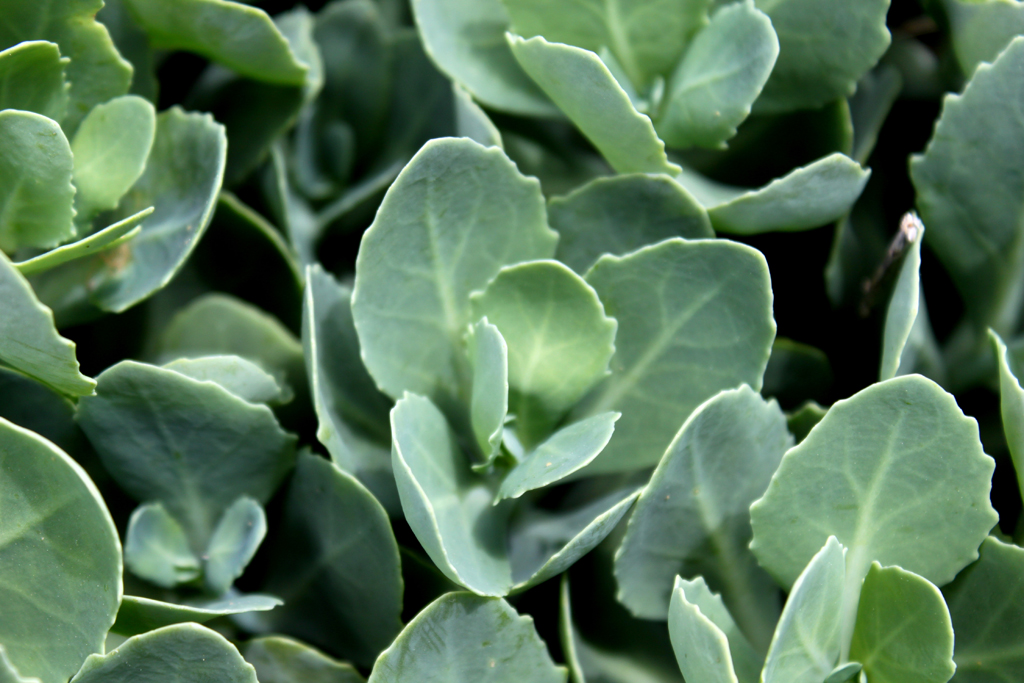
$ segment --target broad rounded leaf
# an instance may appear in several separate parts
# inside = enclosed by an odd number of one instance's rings
[[[874,562],[863,583],[857,615],[857,621],[850,648],[850,657],[861,664],[871,683],[947,683],[956,669],[953,659],[954,632],[947,607],[939,590],[924,578],[897,567],[882,567]]]
[[[499,148],[485,148],[467,139],[444,139],[428,142],[404,169],[386,194],[373,224],[363,236],[357,260],[352,310],[365,364],[381,389],[397,400],[407,390],[446,401],[468,393],[468,367],[462,339],[471,320],[469,293],[485,286],[504,265],[553,256],[557,235],[547,227],[544,202],[537,179],[523,177]]]
[[[779,51],[778,39],[767,16],[755,8],[752,0],[745,1],[720,8],[712,18],[710,24],[698,33],[667,84],[663,110],[654,123],[659,134],[671,147],[690,147],[725,148],[725,141],[735,136],[738,125],[746,118],[772,70]]]
[[[266,503],[294,462],[295,437],[284,432],[268,407],[250,404],[215,383],[197,381],[175,371],[124,360],[98,376],[97,395],[79,403],[78,420],[113,478],[131,495],[141,501],[159,500],[186,531],[193,552],[203,553],[219,518],[239,496],[247,495]]]
[[[290,390],[280,386],[274,377],[254,362],[234,355],[213,355],[194,358],[179,358],[163,366],[198,381],[212,382],[219,385],[231,393],[251,403],[282,403],[291,398]]]
[[[411,4],[419,32],[427,54],[447,76],[467,89],[481,103],[498,110],[528,116],[557,116],[558,110],[519,65],[503,38],[510,20],[501,0],[412,0]]]
[[[236,579],[241,576],[245,568],[249,564],[267,533],[267,521],[262,507],[250,497],[242,496],[226,510],[215,528],[204,556],[204,581],[208,589],[217,596],[226,593]]]
[[[73,158],[70,145],[56,122],[36,113],[16,110],[0,111],[0,183],[0,250],[11,252],[21,247],[51,248],[75,235],[73,200],[75,189],[72,183]]]
[[[686,241],[674,238],[621,257],[603,256],[585,277],[603,301],[607,314],[619,320],[612,374],[585,399],[576,414],[595,414],[613,409],[622,413],[612,440],[587,471],[591,473],[631,470],[656,465],[681,425],[695,408],[718,392],[744,383],[759,390],[775,334],[770,277],[763,255],[750,247],[722,240]]]
[[[362,666],[369,666],[399,631],[403,589],[398,548],[385,511],[373,496],[354,478],[323,458],[307,454],[301,456],[286,497],[282,533],[273,553],[266,590],[282,598],[286,604],[267,615],[265,622],[274,630],[291,633]]]
[[[247,642],[243,651],[244,658],[255,668],[260,683],[364,683],[363,679],[355,668],[348,664],[334,660],[310,646],[289,638],[278,636],[255,638]]]
[[[123,599],[114,624],[110,629],[113,633],[128,637],[144,633],[170,625],[190,622],[203,623],[222,617],[256,611],[265,611],[273,609],[282,604],[281,600],[272,596],[256,594],[227,596],[217,600],[187,604],[169,603],[142,597],[126,595]]]
[[[133,637],[106,655],[92,655],[71,681],[75,683],[156,683],[165,681],[186,680],[192,683],[257,683],[254,668],[244,661],[234,646],[218,633],[197,624],[178,624]]]
[[[0,639],[10,662],[22,676],[39,678],[44,683],[64,683],[91,653],[102,652],[107,631],[113,622],[122,594],[121,550],[116,529],[101,496],[81,467],[54,445],[39,436],[0,418],[0,565],[0,602],[3,606],[3,618],[0,622]]]
[[[598,178],[582,186],[565,196],[552,199],[547,207],[551,225],[560,235],[557,253],[558,259],[582,275],[604,254],[623,255],[652,243],[673,237],[694,239],[714,237],[707,211],[687,190],[666,175],[627,174]]]
[[[599,57],[591,51],[556,42],[549,42],[541,36],[526,39],[508,33],[509,44],[518,62],[565,114],[599,150],[611,166],[620,173],[678,173],[679,168],[667,160],[664,143],[658,137],[649,118],[635,109],[628,96]]]
[[[65,78],[65,73],[69,60],[62,58],[58,45],[45,41],[25,41],[0,52],[0,109],[15,109],[34,112],[59,122],[66,112],[68,103],[68,85]]]
[[[161,587],[170,588],[197,578],[201,572],[200,561],[190,549],[188,539],[180,524],[171,516],[160,501],[139,506],[130,516],[124,544],[124,559],[126,567],[135,575]]]
[[[764,496],[750,508],[754,535],[751,547],[761,564],[785,586],[789,586],[825,540],[834,535],[848,550],[848,571],[853,575],[865,576],[872,560],[902,567],[941,585],[951,581],[958,571],[977,558],[977,548],[999,518],[988,501],[994,462],[982,449],[976,421],[962,414],[953,397],[929,380],[914,374],[874,384],[848,399],[836,402],[809,435],[797,446],[786,453]]]
[[[521,617],[503,599],[482,597],[466,593],[450,593],[435,601],[421,612],[409,623],[391,646],[377,659],[368,683],[503,683],[509,681],[529,681],[533,683],[565,683],[567,672],[553,663],[544,643],[537,634],[530,617]]]

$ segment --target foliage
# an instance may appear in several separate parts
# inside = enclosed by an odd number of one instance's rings
[[[0,0],[0,683],[114,683],[118,681],[618,683],[980,683],[1024,679],[1024,531],[1020,511],[1024,477],[1024,2],[1012,0],[337,0],[310,3],[179,0]]]

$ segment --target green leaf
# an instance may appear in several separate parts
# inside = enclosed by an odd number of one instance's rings
[[[1024,7],[1019,0],[990,0],[982,2],[975,0],[943,0],[940,4],[945,10],[953,49],[961,70],[969,79],[982,62],[993,62],[1009,43],[1016,37],[1024,33]]]
[[[295,437],[284,432],[268,407],[251,404],[213,383],[194,380],[175,371],[125,360],[98,376],[97,395],[79,403],[78,420],[107,469],[125,491],[140,501],[159,500],[186,531],[193,552],[204,553],[219,518],[239,496],[247,495],[266,503],[294,462]]]
[[[787,452],[765,495],[750,508],[754,535],[751,547],[760,562],[783,586],[789,586],[824,541],[833,534],[848,550],[848,574],[859,581],[867,572],[872,560],[900,566],[942,586],[977,557],[977,548],[998,518],[988,499],[994,462],[983,452],[976,421],[962,414],[953,397],[929,380],[913,374],[874,384],[850,398],[835,403],[802,443]]]
[[[560,235],[557,258],[580,274],[584,273],[604,254],[623,255],[634,250],[671,237],[694,239],[715,237],[706,210],[681,185],[664,175],[630,174],[598,178],[578,188],[568,195],[552,199],[548,206],[549,223]]]
[[[470,296],[473,320],[485,317],[497,327],[507,346],[508,358],[509,411],[516,415],[517,436],[528,445],[534,445],[593,386],[608,374],[608,364],[615,350],[616,321],[606,316],[603,305],[591,286],[567,267],[556,261],[535,261],[503,268],[482,292]]]
[[[910,343],[913,329],[916,323],[922,295],[920,282],[921,246],[925,232],[924,227],[916,217],[908,214],[900,227],[901,233],[909,243],[901,264],[886,313],[879,380],[883,381],[896,376],[903,362],[904,351]]]
[[[858,84],[856,92],[849,99],[850,116],[852,120],[854,137],[850,156],[861,165],[866,164],[875,147],[880,131],[903,87],[903,80],[898,69],[888,64],[882,64],[865,75]]]
[[[287,402],[291,397],[290,389],[280,386],[273,376],[253,362],[234,355],[220,355],[194,358],[180,358],[164,365],[164,367],[196,380],[218,384],[229,392],[248,402],[257,404],[262,403],[273,404]]]
[[[990,330],[989,334],[995,353],[999,369],[1000,414],[1007,445],[1016,473],[1019,491],[1024,495],[1024,420],[1024,392],[1017,377],[1016,365],[1002,340],[995,332]]]
[[[80,373],[74,343],[59,335],[55,326],[52,312],[37,300],[31,286],[4,254],[0,252],[0,301],[4,301],[4,313],[0,318],[0,360],[14,368],[68,395],[82,396],[92,394],[97,383]]]
[[[1024,625],[1024,549],[989,536],[980,547],[980,559],[960,573],[955,581],[947,586],[944,591],[955,633],[955,651],[956,675],[954,679],[957,683],[979,683],[1018,680],[1024,673],[1024,651],[1019,636]]]
[[[668,627],[677,661],[685,679],[710,683],[737,683],[738,679],[733,664],[729,640],[715,621],[705,616],[700,606],[690,603],[680,578],[676,578],[676,586],[671,595],[671,601],[668,613]]]
[[[285,500],[284,516],[278,543],[273,549],[266,589],[284,600],[285,604],[267,615],[269,628],[289,633],[363,666],[370,666],[380,651],[388,645],[399,631],[403,589],[398,548],[385,511],[373,496],[355,479],[324,459],[310,455],[302,455]]]
[[[21,247],[49,248],[75,236],[73,200],[75,189],[72,183],[72,151],[57,122],[35,113],[16,110],[0,110],[0,148],[5,149],[0,161],[0,249],[10,253]]]
[[[689,40],[706,26],[712,0],[660,0],[641,2],[589,0],[568,4],[546,2],[542,0],[503,0],[512,21],[512,31],[527,38],[542,35],[552,41],[577,46],[596,53],[603,47],[609,48],[629,79],[639,88],[646,88],[657,75],[666,76],[678,62]]]
[[[134,72],[131,80],[130,93],[144,97],[152,102],[157,102],[159,94],[159,85],[156,73],[156,56],[145,33],[132,17],[123,0],[104,0],[103,8],[96,14],[96,19],[106,27],[117,50],[133,67]]]
[[[768,17],[754,7],[753,0],[744,1],[719,8],[712,18],[710,24],[698,33],[668,81],[663,108],[656,120],[657,133],[672,147],[690,147],[725,148],[725,141],[733,137],[739,124],[749,115],[751,108],[769,77],[779,52],[779,43]]]
[[[757,654],[735,622],[719,595],[710,590],[702,577],[698,576],[694,581],[688,581],[676,576],[669,611],[669,622],[670,636],[673,629],[673,604],[684,601],[699,609],[704,617],[710,621],[728,640],[731,663],[737,679],[742,683],[758,681],[763,657]],[[673,650],[678,651],[677,645],[673,644]]]
[[[234,646],[218,633],[197,624],[178,624],[133,637],[107,655],[91,655],[72,681],[76,683],[155,683],[159,681],[187,680],[193,683],[257,683],[254,668],[244,661]]]
[[[467,340],[469,359],[473,374],[470,413],[471,424],[476,440],[484,459],[483,463],[473,467],[489,467],[500,452],[504,428],[508,416],[509,372],[508,348],[499,330],[485,317],[470,328]]]
[[[539,584],[563,572],[596,547],[612,533],[634,504],[639,492],[627,488],[575,507],[554,512],[531,506],[521,506],[510,522],[508,541],[508,552],[515,584],[512,592],[517,593]]]
[[[890,0],[862,0],[858,2],[845,2],[841,0],[755,0],[758,7],[769,16],[779,39],[779,57],[755,109],[765,112],[779,112],[818,107],[837,98],[851,95],[860,79],[880,58],[890,44],[890,36],[885,24]]]
[[[921,216],[929,231],[929,245],[942,262],[963,297],[967,312],[978,328],[991,326],[1004,335],[1016,328],[1020,305],[1019,273],[1024,265],[1024,242],[1020,228],[1024,209],[1024,178],[1017,173],[1017,163],[1024,153],[1024,125],[1017,113],[1024,104],[1024,91],[1017,87],[1024,64],[1024,38],[1016,38],[993,64],[979,67],[962,95],[947,95],[933,137],[923,155],[913,156],[910,167]]]
[[[406,519],[427,553],[441,571],[453,581],[483,595],[506,595],[512,587],[513,582],[506,544],[507,517],[510,510],[508,503],[493,505],[494,493],[483,478],[474,475],[443,414],[426,398],[407,393],[392,409],[393,467]]]
[[[374,666],[368,683],[475,683],[515,681],[529,681],[533,683],[565,683],[566,671],[553,663],[544,643],[537,634],[530,617],[521,617],[503,599],[483,597],[466,593],[449,593],[428,606],[409,623],[390,647],[382,653]]]
[[[137,576],[164,588],[172,588],[179,584],[188,582],[199,577],[201,572],[200,561],[189,547],[189,541],[183,528],[167,511],[162,503],[156,502],[138,506],[130,517],[124,544],[124,561],[128,569]]]
[[[719,591],[749,637],[763,651],[771,637],[778,611],[778,600],[769,577],[757,565],[747,549],[751,536],[748,506],[764,492],[786,449],[794,444],[781,411],[775,401],[764,401],[756,392],[746,387],[722,392],[700,406],[687,419],[656,468],[633,513],[614,563],[619,599],[636,617],[661,620],[668,614],[674,576],[702,575]]]
[[[49,387],[17,371],[5,367],[0,369],[0,416],[49,440],[67,453],[75,452],[85,462],[83,447],[85,438],[74,421],[75,405],[72,400]],[[90,474],[94,481],[100,477]]]
[[[823,419],[826,414],[828,409],[821,406],[813,401],[808,401],[794,411],[787,414],[787,427],[794,437],[797,443],[802,442],[809,432]]]
[[[278,636],[271,636],[251,640],[246,643],[243,653],[246,660],[255,668],[257,677],[261,683],[365,683],[355,668],[348,664],[334,660],[310,646],[289,638]]]
[[[560,429],[524,457],[522,461],[506,474],[499,489],[496,500],[521,497],[523,493],[550,485],[585,467],[600,454],[612,437],[615,422],[621,417],[621,413],[607,412],[571,424]]]
[[[88,220],[101,211],[116,209],[121,199],[143,174],[156,135],[156,113],[152,104],[140,96],[126,95],[95,106],[82,121],[72,141],[71,148],[74,155],[74,184],[77,189],[76,208],[80,220]]]
[[[853,683],[856,676],[859,681],[859,675],[863,668],[861,664],[857,662],[849,662],[849,663],[837,665],[824,681],[824,683]]]
[[[0,637],[11,665],[24,677],[37,677],[44,683],[62,683],[75,673],[89,654],[101,651],[121,598],[121,554],[117,531],[99,492],[79,465],[51,443],[32,433],[0,418],[0,510],[0,576],[4,577],[0,592],[4,615],[0,623]]]
[[[780,619],[767,656],[762,676],[763,683],[819,683],[831,675],[843,649],[841,612],[844,605],[844,589],[847,577],[846,566],[846,549],[831,535],[824,545],[812,558],[793,585]]]
[[[228,0],[125,0],[135,18],[148,35],[153,47],[194,52],[226,66],[246,77],[265,82],[286,85],[303,85],[310,65],[300,61],[285,37],[263,10]]]
[[[749,189],[730,186],[717,183],[691,171],[684,171],[677,180],[707,208],[713,227],[718,231],[743,235],[749,235],[775,231],[798,231],[817,227],[833,222],[847,213],[861,194],[871,173],[844,154],[835,153],[793,171],[761,188]]]
[[[56,121],[62,120],[68,105],[68,85],[64,74],[70,60],[61,57],[59,47],[54,43],[43,41],[25,41],[0,52],[0,109],[15,109],[33,112]]]
[[[142,231],[138,223],[149,217],[154,211],[154,207],[150,207],[102,229],[83,239],[56,248],[32,258],[14,264],[18,271],[26,276],[42,272],[71,261],[93,255],[119,246],[132,239]]]
[[[881,567],[876,561],[864,581],[849,655],[863,665],[864,672],[872,683],[946,683],[957,668],[953,661],[954,647],[954,633],[947,607],[939,590],[926,579],[898,567]]]
[[[545,40],[541,35],[527,39],[507,33],[507,39],[515,57],[523,68],[566,115],[598,149],[613,168],[620,173],[643,172],[677,174],[680,168],[667,160],[664,144],[658,137],[649,118],[636,110],[625,92],[605,65],[595,53],[573,46]]]
[[[722,240],[685,241],[677,238],[644,248],[623,257],[603,256],[588,273],[585,280],[596,290],[608,314],[619,321],[615,354],[611,362],[612,373],[581,405],[576,415],[589,415],[612,410],[623,413],[611,442],[586,472],[593,473],[635,470],[656,464],[683,422],[699,405],[722,390],[745,384],[759,389],[775,333],[770,278],[763,255],[750,247]]]
[[[216,595],[223,595],[243,572],[255,554],[267,532],[267,523],[265,514],[261,505],[251,498],[242,496],[226,510],[215,528],[204,556],[204,581],[207,588]]]
[[[40,679],[22,677],[10,662],[7,656],[6,651],[2,645],[0,645],[0,683],[40,683]]]
[[[388,191],[371,227],[363,236],[357,260],[352,310],[365,364],[381,389],[396,400],[407,390],[429,396],[445,405],[457,397],[468,397],[469,371],[462,340],[471,321],[469,293],[485,286],[504,265],[553,256],[557,235],[547,227],[543,197],[537,180],[522,176],[500,149],[483,147],[467,139],[445,139],[428,142],[405,168]]]
[[[127,93],[132,79],[133,66],[119,55],[105,27],[95,20],[95,14],[104,6],[102,0],[43,0],[26,4],[20,0],[0,0],[0,16],[6,18],[0,30],[0,50],[26,40],[47,40],[59,45],[62,56],[70,58],[65,74],[70,85],[68,110],[62,125],[68,136],[72,135],[80,120],[96,105]]]
[[[417,26],[427,54],[447,76],[464,87],[481,103],[496,110],[528,116],[557,116],[559,112],[537,85],[520,67],[504,39],[509,23],[507,11],[500,0],[412,0],[411,4]]]
[[[468,137],[485,146],[495,146],[503,149],[501,133],[485,112],[473,99],[471,94],[462,86],[457,83],[452,83],[452,90],[455,101],[456,130],[458,137]]]
[[[186,605],[169,603],[137,596],[124,596],[114,624],[110,629],[113,633],[128,637],[137,635],[175,624],[180,624],[190,622],[203,623],[225,616],[270,610],[282,604],[281,600],[271,596],[256,594],[225,597],[215,600]]]

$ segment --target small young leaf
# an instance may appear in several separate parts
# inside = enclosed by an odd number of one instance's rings
[[[676,576],[673,592],[673,600],[677,592],[682,592],[686,601],[699,608],[704,616],[710,620],[728,639],[732,663],[737,677],[741,683],[758,681],[764,657],[756,652],[746,637],[737,625],[719,595],[710,590],[702,577],[698,576],[695,580],[688,581]],[[671,605],[669,618],[671,621]]]
[[[255,668],[257,677],[260,683],[365,683],[355,668],[348,664],[334,660],[310,646],[290,638],[278,636],[255,638],[247,642],[243,651],[244,658]]]
[[[746,0],[719,9],[713,16],[709,25],[698,33],[669,80],[662,111],[654,123],[659,135],[672,147],[690,147],[725,148],[725,141],[736,135],[736,128],[746,117],[769,77],[779,52],[778,39],[767,16],[753,6],[753,0]]]
[[[204,623],[221,617],[257,611],[268,611],[282,604],[281,600],[272,596],[258,594],[236,595],[238,594],[211,601],[201,602],[186,605],[169,603],[137,596],[124,596],[114,624],[111,628],[112,632],[121,636],[130,637],[171,625],[191,622]]]
[[[64,74],[69,61],[61,57],[59,47],[54,43],[43,41],[25,41],[0,52],[0,110],[13,109],[33,112],[58,122],[64,117],[68,103],[68,85]]]
[[[113,249],[130,240],[141,232],[140,223],[153,213],[154,208],[150,207],[115,223],[73,243],[64,245],[27,260],[13,264],[25,276],[45,271],[73,260],[88,257],[109,249]]]
[[[754,537],[751,547],[761,564],[784,586],[789,586],[827,537],[833,535],[849,549],[848,570],[852,576],[864,576],[873,560],[907,568],[939,585],[949,582],[957,572],[977,557],[977,548],[999,518],[988,501],[994,462],[982,449],[976,421],[962,414],[953,397],[929,380],[913,374],[874,384],[849,399],[836,402],[803,442],[786,453],[764,496],[750,508]]]
[[[179,584],[188,582],[198,577],[201,571],[200,561],[190,550],[187,536],[181,526],[167,511],[161,502],[143,504],[134,510],[129,520],[124,547],[124,561],[128,569],[137,576],[165,588],[172,588]]]
[[[469,358],[473,373],[470,413],[471,423],[476,441],[485,460],[474,468],[488,468],[499,453],[508,412],[509,374],[508,348],[501,332],[485,317],[471,327],[467,340]]]
[[[0,250],[12,252],[21,247],[49,248],[75,236],[73,200],[75,188],[72,184],[73,161],[71,148],[56,122],[36,113],[16,110],[0,110],[0,149],[4,149],[0,161]]]
[[[834,669],[824,681],[824,683],[854,683],[855,677],[862,672],[863,668],[861,664],[857,662],[847,662],[849,663],[839,665]]]
[[[212,382],[219,385],[231,393],[248,402],[256,404],[264,403],[269,404],[284,403],[291,398],[291,391],[278,384],[274,377],[253,362],[234,355],[223,355],[177,359],[163,366],[198,381]]]
[[[1000,408],[1003,430],[1016,473],[1019,491],[1024,495],[1024,391],[1021,387],[1016,371],[1006,347],[1001,339],[995,332],[990,330],[989,335],[993,345],[999,370]]]
[[[737,683],[738,679],[734,669],[729,640],[717,624],[706,616],[700,607],[690,602],[683,587],[679,586],[678,576],[676,586],[672,593],[668,616],[668,627],[677,661],[685,679],[710,683]]]
[[[446,683],[478,681],[529,681],[533,683],[566,683],[566,671],[554,664],[544,643],[537,634],[530,617],[521,617],[504,600],[463,593],[449,593],[428,606],[409,623],[394,642],[376,661],[368,683]]]
[[[886,313],[879,380],[883,381],[896,376],[901,365],[904,352],[908,345],[919,311],[919,304],[922,296],[920,283],[921,247],[925,231],[923,226],[915,216],[908,214],[899,228],[909,244],[903,259]]]
[[[813,401],[808,401],[801,406],[796,410],[787,414],[787,427],[798,443],[802,442],[813,428],[822,420],[827,413],[827,408],[821,406]]]
[[[957,669],[953,661],[954,635],[949,612],[939,590],[926,579],[897,567],[882,568],[876,561],[864,579],[857,615],[857,621],[850,648],[850,657],[863,665],[864,672],[872,683],[946,683]]]
[[[501,133],[485,112],[473,99],[471,94],[462,86],[457,83],[452,83],[452,90],[455,101],[456,129],[458,137],[467,137],[485,146],[495,146],[499,148],[503,148]]]
[[[224,512],[214,531],[203,557],[204,563],[203,571],[205,586],[216,595],[223,595],[243,572],[255,554],[267,532],[266,517],[262,507],[253,499],[242,496]]]
[[[236,648],[220,634],[197,624],[178,624],[133,637],[106,655],[92,655],[72,679],[73,683],[154,683],[170,680],[186,680],[196,683],[257,683],[254,669],[242,659]]]
[[[793,585],[770,646],[762,675],[762,683],[820,683],[833,672],[842,649],[842,611],[846,578],[846,549],[831,535],[823,547],[816,553]]]
[[[679,167],[667,160],[664,144],[658,137],[649,118],[636,110],[625,92],[598,56],[590,51],[561,43],[549,42],[539,35],[528,40],[508,33],[507,39],[518,62],[568,117],[599,150],[613,168],[620,173],[667,173],[673,175],[679,172]]]
[[[674,237],[693,239],[714,237],[707,210],[679,184],[666,175],[628,174],[598,178],[578,188],[568,195],[552,199],[548,206],[549,221],[559,235],[557,258],[580,274],[584,273],[604,254],[623,255],[652,243]]]

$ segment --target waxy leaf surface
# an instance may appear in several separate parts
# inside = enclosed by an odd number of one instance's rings
[[[677,577],[675,588],[672,592],[668,618],[668,629],[677,661],[685,679],[705,681],[709,683],[737,683],[738,679],[733,664],[729,640],[716,622],[704,614],[700,606],[690,602],[684,587],[679,585],[682,580]]]
[[[226,510],[215,528],[204,556],[204,581],[207,588],[215,595],[223,595],[242,573],[255,554],[267,532],[267,521],[262,507],[254,499],[242,496]]]
[[[187,604],[169,603],[142,597],[128,595],[124,596],[114,624],[110,629],[113,633],[129,637],[149,632],[166,626],[191,622],[204,623],[221,617],[249,612],[270,610],[282,604],[281,600],[272,596],[255,594],[227,596],[217,600]]]
[[[922,295],[920,289],[921,246],[924,235],[923,225],[915,239],[909,246],[901,264],[886,313],[881,364],[879,380],[884,381],[897,375],[902,363],[904,352],[911,340],[912,332],[917,320]]]
[[[669,611],[669,622],[670,636],[674,628],[673,624],[675,611],[674,604],[684,601],[699,609],[702,615],[712,623],[728,640],[730,660],[739,683],[753,682],[758,680],[763,657],[757,653],[736,623],[719,595],[710,590],[702,577],[698,577],[691,582],[676,576]],[[673,650],[678,652],[680,648],[674,643]],[[692,618],[692,611],[688,617]]]
[[[193,358],[181,358],[167,363],[164,367],[199,381],[212,382],[219,385],[231,393],[251,403],[274,403],[285,402],[290,396],[284,387],[280,386],[273,376],[252,361],[233,355],[218,355]]]
[[[62,58],[58,45],[45,41],[24,41],[0,52],[0,109],[14,109],[33,112],[59,122],[66,112],[68,103],[68,85],[64,75],[69,61]]]
[[[989,331],[999,369],[1000,410],[1004,434],[1017,477],[1019,490],[1024,492],[1024,422],[1024,391],[1019,382],[1013,356],[1008,353],[1006,346],[996,333]]]
[[[482,466],[489,466],[500,452],[503,433],[507,417],[509,398],[509,362],[507,345],[498,328],[490,323],[486,317],[471,327],[467,340],[469,358],[473,373],[470,412],[471,424],[477,444],[484,459]]]
[[[130,516],[124,544],[124,561],[127,568],[135,575],[161,587],[170,588],[197,578],[201,572],[201,563],[189,546],[189,540],[180,524],[171,516],[160,501],[140,505]]]
[[[260,683],[365,683],[355,668],[348,664],[334,660],[310,646],[290,638],[279,636],[271,636],[249,640],[243,651],[244,658],[255,668],[257,677]]]

